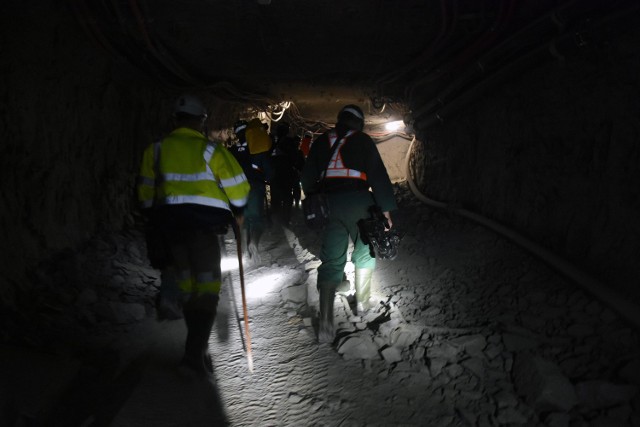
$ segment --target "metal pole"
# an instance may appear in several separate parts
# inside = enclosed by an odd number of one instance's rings
[[[237,223],[234,220],[233,225],[234,233],[236,237],[237,247],[237,252],[239,267],[239,273],[241,289],[244,318],[246,342],[247,359],[249,371],[253,373],[253,364],[251,344],[251,337],[249,327],[248,314],[246,300],[244,277],[242,258],[242,249],[241,234]]]

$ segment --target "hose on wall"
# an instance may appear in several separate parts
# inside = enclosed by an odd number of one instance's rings
[[[418,130],[424,130],[431,126],[441,123],[468,104],[470,100],[476,99],[498,84],[523,73],[535,66],[548,60],[564,60],[564,52],[573,52],[584,48],[588,44],[581,41],[583,32],[593,38],[605,39],[611,28],[620,27],[632,28],[640,10],[640,5],[636,3],[584,25],[579,29],[567,30],[557,35],[549,34],[557,30],[556,15],[560,10],[545,16],[498,45],[477,60],[464,74],[433,97],[432,101],[413,110],[412,116]],[[583,12],[579,6],[583,3],[574,1],[565,4],[565,8],[574,7]],[[521,52],[523,46],[528,48]],[[539,39],[544,41],[533,43]]]
[[[405,174],[410,189],[414,196],[427,205],[439,209],[443,209],[469,219],[507,238],[548,264],[599,299],[632,324],[635,328],[640,329],[640,307],[624,298],[621,294],[607,287],[602,283],[582,271],[570,263],[545,248],[497,222],[465,209],[455,208],[444,202],[433,200],[422,193],[417,187],[411,175],[410,160],[413,149],[417,139],[414,137],[408,149],[405,160]]]

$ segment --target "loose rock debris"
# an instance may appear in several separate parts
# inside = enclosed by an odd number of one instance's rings
[[[232,425],[327,425],[488,426],[509,425],[542,426],[640,425],[640,345],[637,333],[615,311],[505,239],[471,222],[421,205],[402,183],[395,186],[400,206],[393,223],[405,232],[396,261],[378,261],[372,288],[380,304],[364,316],[354,315],[349,294],[335,297],[336,340],[329,346],[316,343],[317,311],[316,271],[321,237],[305,228],[299,216],[288,230],[274,225],[263,242],[267,248],[262,265],[247,269],[248,286],[268,272],[279,287],[249,304],[257,373],[248,378],[238,343],[213,343],[216,376]],[[10,337],[13,329],[22,331],[22,341],[44,347],[72,329],[78,336],[117,335],[135,327],[142,319],[154,316],[154,300],[160,281],[159,272],[148,266],[142,234],[134,229],[118,234],[98,236],[78,252],[65,251],[34,274],[34,287],[40,296],[20,327],[9,324],[3,332]],[[348,263],[347,274],[353,284],[353,266]],[[233,239],[228,238],[228,249],[233,252]]]

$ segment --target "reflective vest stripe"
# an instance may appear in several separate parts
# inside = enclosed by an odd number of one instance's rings
[[[197,131],[185,128],[178,128],[166,138],[150,145],[144,152],[137,186],[138,201],[144,209],[155,205],[196,204],[228,210],[230,202],[239,207],[245,206],[248,199],[249,184],[244,173],[231,153],[222,146],[209,142]],[[191,160],[201,159],[193,164],[182,164],[179,159],[183,152]],[[199,139],[198,144],[185,143],[187,139]]]
[[[244,173],[241,173],[231,178],[223,179],[221,181],[221,185],[226,188],[235,185],[240,184],[246,180]]]
[[[367,178],[366,173],[350,169],[336,169],[332,170],[328,170],[326,174],[326,178],[333,178],[337,177],[342,178],[356,178],[366,180]]]
[[[344,165],[340,151],[344,145],[348,137],[352,135],[356,131],[350,130],[338,143],[339,145],[336,149],[330,161],[326,170],[321,175],[322,178],[343,178],[358,179],[366,181],[367,177],[366,173],[357,170],[346,168]],[[336,143],[337,137],[335,131],[329,132],[329,142],[331,148]]]
[[[214,207],[229,210],[229,206],[225,201],[217,199],[212,197],[189,195],[173,195],[160,198],[155,202],[159,205],[166,205],[181,204],[190,203]]]
[[[210,172],[202,172],[200,173],[191,174],[187,174],[167,173],[162,175],[164,181],[185,182],[192,182],[208,180],[215,180]]]
[[[248,196],[244,197],[239,199],[235,198],[234,199],[230,199],[230,202],[235,206],[244,206],[247,204],[248,200]]]
[[[212,272],[205,273],[199,273],[196,277],[196,291],[201,293],[208,294],[219,294],[221,287],[221,278]]]
[[[195,278],[191,276],[191,272],[188,270],[184,270],[180,272],[179,271],[177,279],[179,289],[184,293],[189,293],[212,294],[217,295],[220,291],[222,283],[220,277],[217,277],[213,272],[199,273]]]
[[[203,157],[206,167],[206,171],[197,173],[187,174],[171,173],[159,174],[163,182],[185,182],[212,181],[218,184],[209,164],[215,152],[215,145],[208,144],[203,153]],[[172,196],[161,197],[157,199],[155,203],[159,205],[169,205],[190,203],[230,210],[228,203],[222,200],[216,198],[199,195],[170,195]],[[161,143],[157,142],[154,147],[156,170],[157,172],[159,168],[160,152]],[[237,183],[237,177],[233,177],[233,183]]]
[[[167,173],[161,175],[164,181],[183,182],[191,182],[207,180],[217,182],[211,169],[209,163],[215,151],[215,146],[208,144],[203,154],[207,171],[197,173],[189,174]],[[156,164],[158,164],[159,160],[159,149],[157,149]]]

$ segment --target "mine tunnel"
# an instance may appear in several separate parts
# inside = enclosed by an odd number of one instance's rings
[[[636,0],[390,0],[315,1],[28,0],[2,3],[2,140],[0,330],[2,334],[0,426],[640,426],[639,260],[640,248],[640,2]],[[258,119],[272,130],[286,121],[293,137],[318,136],[334,127],[341,107],[354,103],[364,111],[364,131],[373,139],[389,174],[398,208],[391,216],[402,236],[395,259],[377,259],[372,288],[378,304],[365,318],[352,311],[349,291],[335,297],[336,340],[329,345],[317,342],[318,295],[316,282],[322,233],[306,227],[300,206],[294,206],[290,225],[271,223],[259,247],[261,262],[239,270],[237,241],[232,230],[220,236],[224,280],[209,346],[214,373],[204,378],[183,373],[178,366],[186,335],[183,320],[158,320],[156,302],[163,277],[149,262],[144,226],[135,190],[144,148],[170,132],[174,101],[183,93],[198,94],[207,108],[206,135],[220,144],[233,144],[232,125],[239,119]],[[344,276],[353,283],[354,265],[347,263]]]

